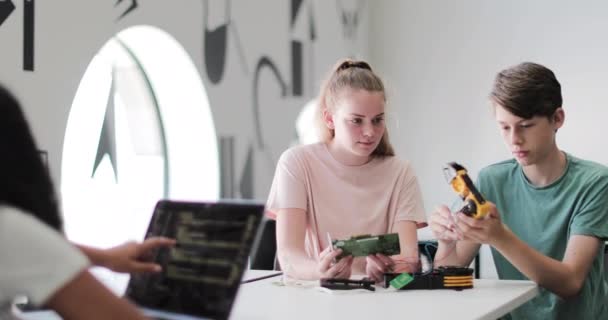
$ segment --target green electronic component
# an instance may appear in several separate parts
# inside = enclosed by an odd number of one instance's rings
[[[390,285],[396,289],[400,289],[414,280],[414,277],[408,273],[402,273],[390,281]]]
[[[388,256],[396,255],[400,253],[399,237],[397,233],[391,233],[393,234],[376,235],[378,236],[366,235],[354,236],[346,240],[333,240],[332,244],[335,249],[341,249],[342,253],[336,259],[351,255],[357,257],[366,256],[379,253]]]

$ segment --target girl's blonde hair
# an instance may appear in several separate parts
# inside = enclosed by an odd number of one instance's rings
[[[372,92],[381,92],[386,102],[385,89],[382,80],[373,72],[371,67],[367,62],[348,59],[344,59],[339,61],[331,70],[326,79],[321,86],[318,100],[318,105],[316,117],[316,122],[320,137],[322,141],[327,142],[331,141],[335,135],[335,131],[327,127],[323,115],[325,111],[332,113],[335,112],[335,107],[341,94],[344,89],[366,90]],[[372,153],[372,156],[395,156],[394,150],[389,141],[388,131],[386,128],[379,144]]]

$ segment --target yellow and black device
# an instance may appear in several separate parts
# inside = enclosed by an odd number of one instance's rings
[[[453,189],[461,198],[464,202],[464,205],[460,211],[461,212],[468,216],[478,219],[485,217],[489,213],[490,209],[489,204],[479,192],[468,175],[466,169],[461,165],[455,162],[449,162],[444,168],[444,174],[446,179]]]

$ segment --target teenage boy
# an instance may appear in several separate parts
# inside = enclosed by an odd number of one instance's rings
[[[561,87],[553,72],[542,65],[526,62],[504,70],[497,75],[490,97],[496,121],[508,149],[514,158],[485,167],[479,174],[477,184],[481,192],[492,204],[492,210],[485,218],[477,220],[460,213],[451,213],[446,206],[441,206],[431,215],[430,224],[439,244],[435,265],[469,265],[482,244],[490,244],[499,279],[530,279],[541,287],[539,296],[513,311],[509,316],[514,319],[608,319],[608,286],[605,279],[603,254],[608,232],[608,167],[577,158],[560,150],[556,143],[556,134],[564,123],[565,115],[562,105]]]

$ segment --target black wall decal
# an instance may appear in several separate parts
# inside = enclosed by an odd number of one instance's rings
[[[113,70],[112,75],[112,83],[108,97],[106,109],[99,142],[91,177],[93,177],[103,157],[107,154],[111,162],[116,182],[117,182],[117,159],[116,142],[115,119],[115,106],[114,102],[115,90],[115,73]]]
[[[9,1],[0,1],[0,27],[11,14],[14,11],[15,7],[12,1],[8,0]]]
[[[303,47],[301,41],[291,41],[292,66],[292,95],[297,96],[302,96],[303,92]]]
[[[278,82],[281,88],[281,96],[285,98],[287,91],[287,85],[281,76],[279,71],[276,66],[268,57],[264,56],[259,61],[256,67],[253,82],[253,106],[254,126],[256,131],[256,135],[258,143],[258,147],[263,150],[265,149],[265,145],[264,140],[262,134],[262,128],[260,119],[259,100],[259,77],[261,73],[261,70],[265,67],[270,69]]]
[[[303,1],[304,0],[291,0],[291,27],[293,28],[299,10]]]
[[[347,38],[352,38],[354,37],[356,28],[358,24],[358,19],[357,12],[347,12],[343,11],[341,16],[343,28],[344,36]]]
[[[27,71],[34,71],[34,18],[35,0],[23,0],[24,7],[23,32],[23,69]],[[15,4],[10,0],[0,0],[0,27],[15,10]]]
[[[209,12],[209,0],[203,1],[205,14],[204,43],[204,56],[207,75],[212,84],[217,84],[222,80],[225,68],[227,57],[227,50],[228,32],[232,30],[239,52],[240,60],[245,73],[248,73],[245,57],[241,43],[235,23],[229,18],[231,13],[231,0],[226,0],[225,5],[225,10],[227,22],[213,30],[209,29],[207,24]]]
[[[29,71],[34,71],[34,28],[35,4],[35,0],[24,0],[24,7],[23,44],[23,69]]]
[[[260,110],[260,78],[263,69],[268,69],[272,74],[279,85],[281,98],[285,98],[288,94],[294,97],[305,95],[304,81],[305,51],[308,56],[307,62],[314,66],[314,54],[312,44],[317,37],[312,1],[307,1],[308,6],[303,6],[305,0],[290,0],[290,20],[288,28],[293,32],[289,42],[291,53],[291,72],[290,85],[286,81],[280,71],[270,57],[264,55],[259,58],[253,74],[253,83],[252,102],[255,140],[257,140],[257,151],[266,156],[264,160],[270,167],[274,167],[274,159],[267,148],[263,133]],[[244,73],[249,75],[244,53],[234,20],[231,19],[231,0],[225,0],[225,22],[211,30],[209,23],[209,0],[203,0],[203,7],[205,20],[203,46],[204,62],[208,79],[212,84],[217,84],[222,81],[227,63],[227,47],[230,36],[234,37]],[[233,178],[233,154],[234,142],[232,137],[221,137],[219,143],[220,147],[221,175],[221,197],[237,196],[232,186]],[[253,164],[256,141],[249,148],[244,170],[240,178],[239,185],[241,196],[247,198],[253,198]],[[298,17],[302,12],[302,8],[308,9],[307,16],[303,17],[307,25],[304,34],[295,35]],[[308,79],[314,82],[312,74]]]
[[[265,151],[266,147],[262,132],[263,128],[260,120],[259,97],[259,79],[262,69],[266,67],[272,71],[281,88],[281,95],[284,99],[287,95],[288,86],[275,64],[268,56],[262,56],[258,62],[255,71],[253,81],[253,98],[252,96],[253,107],[254,127],[259,149]],[[302,96],[304,92],[303,87],[303,63],[304,59],[303,40],[291,39],[291,69],[292,73],[291,82],[291,90],[290,94],[293,96]],[[309,3],[308,9],[309,13],[307,20],[310,24],[307,35],[311,43],[316,39],[316,33],[314,25],[314,21],[312,4]],[[295,27],[294,23],[300,13],[302,1],[291,0],[291,10],[292,20],[290,26],[292,33]],[[310,53],[310,60],[312,63],[312,49]],[[274,160],[270,157],[270,163]]]
[[[348,10],[343,6],[342,1],[338,0],[337,3],[338,12],[343,29],[343,33],[344,37],[348,39],[352,39],[356,38],[356,32],[358,27],[359,21],[359,17],[364,3],[360,0],[357,1],[356,9],[352,10]]]
[[[309,16],[309,38],[311,41],[315,41],[316,39],[316,31],[314,17],[312,5],[310,5]]]
[[[301,96],[304,94],[303,83],[304,76],[303,71],[304,56],[303,51],[303,39],[292,39],[291,44],[291,60],[292,82],[291,87],[293,96]],[[291,31],[293,32],[296,27],[295,23],[299,14],[302,3],[302,0],[291,0]],[[310,4],[308,8],[308,20],[309,25],[308,32],[308,38],[311,42],[315,40],[316,34],[314,26],[314,22],[312,4]]]
[[[218,143],[219,147],[220,179],[220,198],[233,198],[236,196],[234,183],[235,179],[234,174],[234,136],[220,136]]]
[[[117,19],[118,20],[122,19],[124,17],[130,13],[138,7],[138,5],[137,0],[128,0],[132,2],[131,3],[129,6]],[[115,2],[115,7],[117,6],[125,0],[117,0],[116,4]]]
[[[254,178],[253,174],[254,166],[254,156],[253,158],[254,147],[251,145],[249,145],[245,166],[242,173],[240,181],[240,189],[241,197],[245,199],[254,199],[254,188],[253,184]]]
[[[226,59],[227,33],[227,25],[223,25],[212,31],[205,29],[204,45],[205,47],[205,64],[209,80],[214,84],[218,83],[222,80]]]

